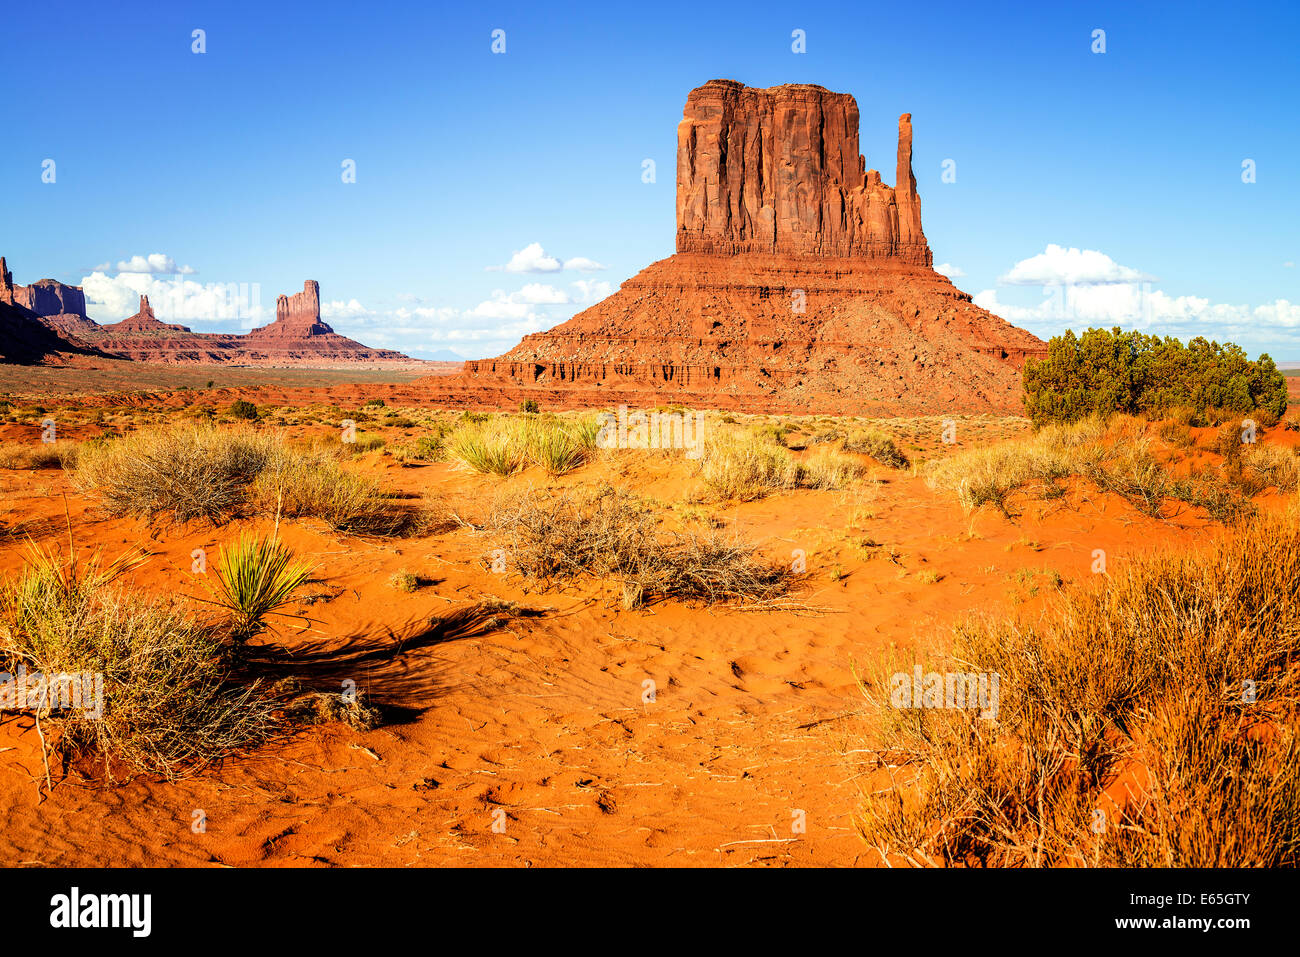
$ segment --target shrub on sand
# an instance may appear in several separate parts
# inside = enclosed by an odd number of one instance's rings
[[[892,437],[879,429],[870,429],[851,433],[845,440],[843,447],[845,451],[867,455],[881,464],[891,468],[901,469],[908,467],[909,463],[907,456],[897,445]]]
[[[33,547],[22,571],[0,583],[0,665],[12,675],[21,666],[50,680],[47,700],[27,703],[40,725],[55,731],[54,746],[65,754],[99,756],[111,778],[114,762],[174,778],[232,752],[261,742],[275,728],[274,703],[259,682],[240,684],[231,680],[224,663],[222,630],[196,619],[176,603],[146,598],[137,590],[119,587],[118,578],[135,563],[133,559],[104,564],[98,553],[85,560]],[[92,682],[98,701],[87,703],[86,682]],[[83,707],[64,707],[79,690]],[[72,675],[85,676],[75,686],[62,679]]]
[[[944,671],[998,676],[994,721],[962,707],[914,708],[897,702],[896,663],[885,663],[862,684],[881,728],[870,747],[897,767],[889,788],[865,788],[857,826],[870,845],[908,860],[1004,866],[1238,867],[1300,865],[1300,740],[1296,733],[1300,685],[1296,656],[1300,607],[1300,524],[1291,516],[1264,518],[1225,534],[1201,553],[1159,556],[1128,563],[1089,589],[1061,594],[1051,615],[959,626]],[[910,665],[897,671],[912,681]],[[1106,827],[1094,827],[1100,809]]]
[[[763,603],[786,594],[793,578],[784,565],[768,565],[755,559],[752,545],[726,540],[713,529],[660,535],[656,517],[624,492],[606,486],[593,492],[569,492],[553,495],[523,492],[497,499],[487,527],[506,538],[512,569],[544,589],[556,588],[585,577],[612,579],[621,584],[623,605],[630,608],[661,598],[715,602]]]

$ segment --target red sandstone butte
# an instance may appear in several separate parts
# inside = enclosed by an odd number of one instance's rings
[[[146,296],[141,295],[138,313],[118,322],[102,325],[87,317],[83,290],[47,278],[29,286],[15,286],[4,259],[0,257],[0,305],[6,306],[6,323],[0,327],[0,357],[15,356],[11,361],[50,361],[59,353],[81,352],[131,360],[180,364],[219,364],[336,367],[374,366],[378,367],[413,366],[438,368],[395,351],[374,349],[338,334],[320,318],[319,283],[308,279],[302,293],[278,297],[276,320],[247,334],[199,333],[183,325],[158,320]],[[23,325],[34,320],[55,336],[43,337]],[[14,343],[7,349],[6,337]]]
[[[920,413],[1020,409],[1019,369],[1026,357],[1045,355],[1043,341],[982,309],[931,267],[933,257],[922,229],[919,197],[912,169],[912,115],[900,116],[895,186],[886,186],[859,153],[858,108],[854,97],[807,84],[753,90],[730,80],[713,80],[689,94],[678,131],[676,254],[643,269],[604,300],[547,332],[531,335],[500,358],[467,362],[460,377],[419,380],[448,402],[534,398],[554,406],[646,405],[667,399],[707,407],[807,413]]]

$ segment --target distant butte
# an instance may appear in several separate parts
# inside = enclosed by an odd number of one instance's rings
[[[936,412],[1019,409],[1019,369],[1026,357],[1045,354],[1044,342],[984,310],[932,268],[933,257],[921,225],[920,201],[912,168],[912,115],[899,117],[895,186],[885,185],[859,152],[857,103],[852,96],[801,83],[756,90],[731,80],[713,80],[690,92],[677,131],[676,253],[624,282],[617,292],[550,331],[529,336],[499,358],[467,362],[460,376],[420,379],[440,399],[451,401],[535,399],[558,406],[647,405],[669,400],[707,407],[813,413]]]
[[[201,334],[183,325],[158,320],[146,296],[141,295],[137,313],[119,322],[102,325],[87,317],[83,289],[44,279],[30,286],[15,286],[5,260],[0,257],[0,306],[6,307],[6,323],[0,326],[0,337],[14,340],[12,347],[0,340],[0,359],[7,361],[50,361],[61,353],[87,353],[134,360],[178,364],[225,364],[283,366],[409,366],[425,364],[396,351],[371,348],[337,333],[320,318],[319,283],[308,279],[302,293],[278,297],[276,320],[246,334]],[[32,322],[55,335],[46,337],[28,327]]]

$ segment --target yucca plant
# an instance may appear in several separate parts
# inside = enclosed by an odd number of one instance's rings
[[[214,575],[205,580],[213,603],[227,610],[231,616],[230,634],[238,646],[265,630],[267,617],[274,614],[283,615],[282,608],[289,604],[295,591],[308,581],[313,569],[309,563],[295,561],[292,550],[273,536],[264,538],[242,533],[233,547],[222,549]]]

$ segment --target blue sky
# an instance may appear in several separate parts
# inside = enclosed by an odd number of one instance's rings
[[[1297,4],[849,4],[634,4],[236,3],[49,3],[6,8],[7,46],[0,73],[9,136],[0,157],[0,249],[20,283],[47,276],[87,286],[93,318],[108,322],[134,311],[139,290],[166,304],[158,313],[209,332],[263,323],[278,294],[318,278],[332,326],[365,342],[428,357],[448,348],[467,358],[502,353],[527,333],[558,323],[674,248],[675,131],[688,90],[718,76],[758,86],[811,81],[858,98],[866,163],[892,180],[897,115],[911,111],[924,226],[936,258],[976,300],[1044,337],[1071,327],[1113,323],[1176,335],[1229,338],[1281,360],[1300,358],[1300,79]],[[216,318],[226,283],[258,290],[263,317]],[[807,53],[792,53],[792,30],[805,30]],[[506,53],[492,53],[492,30],[505,30]],[[205,30],[206,53],[192,53],[194,29]],[[656,182],[642,182],[643,160],[655,160]],[[1093,30],[1105,30],[1105,53],[1093,53]],[[356,182],[343,183],[343,161],[355,161]],[[947,159],[955,162],[956,182],[940,181]],[[1254,160],[1255,182],[1243,182],[1243,161]],[[52,158],[55,182],[41,181]]]

